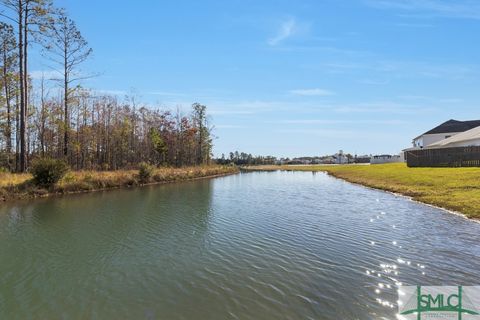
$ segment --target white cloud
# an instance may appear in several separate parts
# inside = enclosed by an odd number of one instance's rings
[[[209,113],[213,115],[251,115],[268,112],[281,109],[285,107],[283,103],[279,102],[254,100],[255,101],[240,101],[236,102],[232,101],[207,101],[206,103],[209,107]]]
[[[291,18],[282,23],[279,30],[278,29],[277,35],[269,39],[268,40],[268,44],[271,46],[275,46],[294,35],[298,30],[297,24],[295,19]]]
[[[52,70],[37,70],[29,72],[30,77],[34,80],[41,80],[42,78],[46,80],[58,79],[61,75],[60,72]]]
[[[218,129],[243,129],[247,128],[245,126],[237,125],[231,125],[225,124],[223,125],[215,125],[215,128]]]
[[[97,93],[102,94],[118,96],[123,95],[127,95],[127,91],[121,90],[96,90]]]
[[[295,95],[306,96],[329,96],[334,95],[334,93],[328,90],[318,88],[314,88],[312,89],[303,89],[291,90],[290,93]]]
[[[462,103],[464,102],[464,99],[460,98],[450,98],[432,97],[428,96],[412,95],[403,95],[398,97],[403,100],[413,101],[417,101],[425,103],[438,104],[449,104],[447,105]]]
[[[434,26],[433,24],[419,23],[399,23],[395,24],[397,27],[412,28],[433,28]]]
[[[337,105],[334,111],[338,113],[345,114],[361,113],[366,114],[370,113],[381,114],[397,114],[402,115],[423,114],[434,113],[438,111],[434,108],[425,106],[421,104],[416,104],[412,103],[408,104],[399,103],[395,102],[386,101],[382,102],[364,103],[346,105]]]
[[[389,83],[389,80],[383,79],[384,80],[378,79],[374,79],[369,78],[365,79],[362,79],[358,80],[358,83],[366,85],[385,85]]]
[[[367,84],[384,84],[393,79],[416,78],[433,78],[453,80],[455,81],[465,79],[476,77],[480,68],[480,65],[454,64],[433,64],[427,61],[396,61],[382,60],[377,58],[377,60],[371,62],[347,63],[338,62],[326,63],[320,66],[324,70],[329,73],[337,74],[356,73],[362,73],[362,76],[368,71],[384,75],[380,77],[376,76],[376,79],[368,78],[370,79],[358,80],[362,83]],[[385,75],[389,76],[386,82]]]
[[[294,124],[305,125],[330,125],[353,124],[358,124],[360,125],[365,124],[372,125],[370,124],[381,125],[396,125],[410,123],[405,121],[399,120],[375,120],[369,119],[371,120],[345,119],[333,119],[335,120],[329,119],[297,119],[295,120],[285,120],[266,122],[268,123],[289,124],[296,125]]]
[[[149,95],[162,96],[185,96],[185,94],[171,92],[163,91],[152,91],[145,93]]]

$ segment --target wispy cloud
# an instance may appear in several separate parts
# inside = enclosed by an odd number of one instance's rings
[[[53,70],[36,70],[29,73],[30,77],[34,80],[39,80],[43,79],[47,80],[58,79],[61,75],[61,73],[57,71]]]
[[[405,28],[417,28],[415,29],[422,28],[433,28],[434,26],[433,24],[419,23],[398,23],[394,26]]]
[[[361,57],[370,57],[374,54],[372,52],[365,50],[358,50],[343,48],[342,47],[328,46],[313,44],[304,43],[299,45],[299,44],[284,46],[271,46],[277,50],[289,52],[316,52],[324,54],[334,54],[338,56],[343,56],[351,58],[356,57],[354,58]]]
[[[209,113],[215,116],[223,116],[254,117],[267,114],[284,115],[288,118],[280,120],[286,122],[312,123],[325,124],[330,123],[333,120],[322,118],[328,114],[335,116],[342,115],[342,120],[357,121],[358,115],[363,114],[368,117],[372,114],[379,118],[371,119],[372,123],[376,120],[385,120],[384,116],[391,115],[406,115],[404,116],[416,115],[433,114],[439,111],[437,104],[421,99],[413,99],[407,100],[401,98],[393,100],[380,100],[351,103],[322,103],[310,101],[264,101],[260,100],[254,101],[235,102],[231,101],[208,101]],[[290,115],[294,113],[297,115],[304,114],[304,118],[299,120],[293,119]]]
[[[209,107],[209,113],[213,115],[253,115],[272,111],[281,109],[285,107],[283,103],[279,102],[271,101],[263,101],[259,100],[249,101],[224,101],[218,100],[216,101],[208,101],[207,104]]]
[[[237,125],[221,124],[220,125],[216,125],[215,128],[218,129],[245,129],[246,127],[241,125]]]
[[[319,88],[314,88],[312,89],[303,89],[291,90],[290,93],[295,95],[304,96],[329,96],[334,95],[334,92],[327,90]]]
[[[96,92],[100,94],[111,95],[116,96],[127,95],[127,91],[121,90],[114,90],[104,89],[96,90]]]
[[[435,64],[425,61],[401,61],[383,60],[379,59],[376,61],[366,61],[355,63],[327,63],[313,68],[319,69],[332,74],[360,73],[364,75],[366,71],[371,71],[370,80],[373,76],[372,72],[379,75],[388,75],[388,79],[421,78],[432,78],[456,80],[460,80],[475,77],[478,73],[480,66],[471,64]],[[377,80],[371,84],[376,84]],[[381,80],[381,84],[386,81]],[[370,84],[366,82],[364,84]]]
[[[412,95],[403,95],[398,97],[401,98],[399,99],[410,101],[417,101],[426,103],[439,104],[448,104],[448,105],[461,103],[465,102],[464,99],[460,98],[450,98],[432,97],[428,96]]]
[[[375,120],[371,119],[369,120],[347,119],[297,119],[293,120],[283,120],[271,122],[266,123],[290,124],[309,125],[330,125],[353,124],[365,124],[372,125],[370,124],[381,125],[396,125],[410,123],[406,121],[400,120]]]
[[[146,93],[147,95],[162,96],[175,96],[173,97],[181,96],[185,96],[185,94],[172,92],[162,91],[151,91]]]
[[[361,114],[366,114],[370,113],[379,114],[388,114],[407,115],[422,114],[435,113],[437,110],[431,107],[420,105],[412,103],[410,104],[406,104],[388,101],[383,102],[365,103],[354,104],[348,105],[338,105],[334,111],[341,114],[352,114],[356,113]]]
[[[385,85],[389,83],[389,80],[385,79],[377,79],[367,78],[365,79],[359,79],[357,82],[361,84],[368,85],[372,85],[376,86],[381,85]]]
[[[289,19],[283,22],[280,27],[276,35],[268,40],[267,43],[271,46],[275,46],[279,44],[283,41],[287,39],[296,34],[298,30],[298,26],[296,20],[293,18],[289,18]]]
[[[281,129],[274,132],[281,134],[287,134],[290,136],[299,137],[307,135],[308,136],[314,136],[319,138],[323,138],[330,139],[334,136],[338,146],[345,145],[349,142],[346,141],[359,141],[363,139],[376,142],[383,141],[391,141],[399,137],[397,132],[383,132],[380,135],[379,132],[371,131],[366,131],[350,130],[345,128],[335,129],[318,129],[300,128],[298,129]]]
[[[480,19],[480,2],[476,0],[402,0],[366,0],[365,2],[370,6],[381,9],[390,9],[401,10],[417,16],[439,17],[452,18]]]

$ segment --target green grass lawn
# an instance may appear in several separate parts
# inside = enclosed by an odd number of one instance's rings
[[[378,189],[399,193],[411,197],[416,200],[462,213],[471,218],[480,219],[480,168],[410,168],[403,164],[364,165],[320,166],[270,166],[251,168],[255,170],[278,170],[311,171],[324,171],[336,177],[355,183]]]

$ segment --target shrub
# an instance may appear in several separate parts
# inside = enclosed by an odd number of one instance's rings
[[[154,170],[155,168],[147,163],[143,162],[139,164],[139,175],[138,173],[140,183],[148,183],[154,172]]]
[[[31,172],[33,176],[33,181],[37,186],[46,187],[51,187],[56,183],[69,171],[69,167],[65,161],[47,158],[42,158],[36,160],[32,162]]]

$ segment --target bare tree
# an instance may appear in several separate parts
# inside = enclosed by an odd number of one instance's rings
[[[19,81],[20,97],[19,102],[20,106],[19,111],[20,115],[19,124],[19,141],[20,171],[24,172],[27,167],[27,134],[28,96],[28,59],[29,35],[33,33],[43,33],[50,10],[51,4],[51,0],[0,0],[6,10],[0,12],[0,16],[6,18],[16,26],[18,41],[18,49]]]
[[[212,148],[212,137],[205,105],[193,104],[193,112],[186,115],[151,108],[141,107],[135,98],[127,98],[121,103],[116,96],[98,95],[80,87],[80,80],[93,76],[81,72],[80,67],[92,55],[92,50],[72,20],[62,11],[55,12],[54,22],[52,16],[53,11],[50,0],[0,0],[0,16],[13,24],[0,23],[0,129],[4,128],[0,146],[0,161],[5,160],[4,154],[17,156],[16,171],[25,171],[29,158],[41,157],[64,158],[77,169],[111,169],[130,168],[143,161],[161,165],[179,166],[204,164],[209,162]],[[46,49],[45,54],[59,74],[57,88],[61,88],[61,94],[53,95],[43,76],[40,83],[28,76],[28,46],[40,41]],[[8,156],[8,167],[13,167]],[[6,167],[5,162],[1,162],[0,166]]]
[[[0,60],[2,72],[1,78],[6,110],[6,123],[3,131],[6,141],[6,149],[10,166],[10,156],[12,152],[12,118],[13,114],[12,105],[12,100],[15,96],[17,64],[16,63],[16,42],[13,27],[3,22],[0,22]]]
[[[197,164],[203,164],[211,159],[210,158],[212,141],[211,140],[211,131],[208,125],[208,119],[206,111],[206,106],[195,102],[192,106],[193,112],[192,119],[193,117],[194,124],[197,130]]]
[[[10,15],[3,13],[1,14],[17,25],[18,46],[18,55],[19,75],[20,103],[20,113],[19,126],[20,124],[19,141],[20,171],[24,172],[26,169],[26,161],[27,157],[26,150],[26,111],[24,71],[24,38],[23,34],[24,30],[25,2],[24,0],[3,0],[3,5],[11,11]]]
[[[92,53],[92,50],[78,29],[74,21],[68,17],[62,9],[59,13],[55,23],[51,29],[51,41],[47,44],[47,48],[52,55],[48,58],[57,65],[57,69],[63,78],[57,80],[62,82],[63,96],[64,120],[64,148],[63,152],[65,157],[68,157],[69,149],[70,114],[69,106],[75,90],[74,85],[77,82],[88,77],[80,73],[79,66],[87,60]]]

